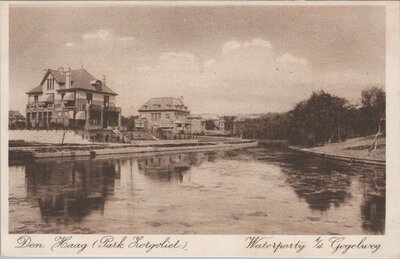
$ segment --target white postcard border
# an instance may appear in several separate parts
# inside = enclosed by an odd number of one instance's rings
[[[8,131],[7,127],[8,113],[9,72],[8,67],[9,62],[8,49],[8,8],[10,4],[30,4],[51,4],[47,2],[1,2],[1,8],[1,171],[1,187],[2,192],[1,205],[2,210],[1,219],[1,241],[2,255],[59,256],[84,256],[88,255],[97,256],[230,256],[319,257],[387,257],[393,258],[400,257],[400,247],[397,243],[400,239],[400,190],[400,161],[399,157],[400,149],[400,123],[399,48],[400,44],[399,35],[399,2],[267,2],[147,2],[139,2],[134,4],[167,5],[203,5],[207,4],[214,5],[222,4],[241,5],[377,5],[386,6],[386,81],[387,103],[387,141],[386,216],[386,235],[359,235],[337,236],[344,238],[343,243],[350,244],[357,244],[366,237],[365,244],[380,244],[379,249],[373,254],[370,249],[351,249],[346,253],[342,254],[343,249],[339,249],[333,253],[334,248],[328,240],[334,236],[302,235],[290,235],[258,236],[264,238],[271,238],[267,241],[287,244],[301,242],[307,243],[300,253],[296,248],[278,249],[274,252],[274,248],[250,249],[246,247],[249,241],[248,237],[257,237],[257,235],[116,235],[109,234],[117,241],[127,238],[123,248],[98,248],[98,240],[107,235],[54,235],[36,234],[28,235],[34,243],[43,243],[45,248],[16,248],[18,244],[17,239],[24,235],[8,234]],[[137,238],[142,236],[142,242],[148,241],[152,244],[159,244],[168,239],[168,243],[172,245],[179,240],[177,248],[158,247],[149,248],[127,247]],[[71,236],[70,243],[88,244],[79,252],[82,247],[67,248],[54,247],[57,238]],[[132,2],[63,2],[58,4],[88,5],[115,4],[132,4]],[[324,246],[320,248],[314,247],[318,238],[324,239]]]

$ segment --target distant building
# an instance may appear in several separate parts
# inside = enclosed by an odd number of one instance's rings
[[[208,114],[201,114],[203,126],[205,130],[211,130],[215,131],[224,132],[225,130],[225,122],[224,118],[216,114],[206,113]]]
[[[26,93],[28,96],[28,102],[26,109],[27,127],[45,128],[56,127],[60,126],[74,128],[90,129],[115,128],[119,128],[121,124],[121,108],[116,107],[116,93],[106,85],[105,78],[101,81],[82,68],[74,70],[69,69],[65,71],[61,66],[58,70],[47,69],[39,85]]]
[[[152,131],[160,129],[171,130],[185,130],[189,129],[190,122],[187,119],[190,113],[187,106],[184,105],[182,98],[166,97],[159,98],[152,98],[149,100],[138,110],[139,114],[139,119],[135,123],[135,128],[141,130],[148,130]]]
[[[205,125],[204,121],[200,115],[189,115],[187,118],[187,119],[189,123],[191,132],[195,134],[203,134],[205,130]]]
[[[20,129],[25,128],[26,120],[25,122],[25,117],[18,111],[13,110],[9,110],[9,118],[8,123],[9,129]]]

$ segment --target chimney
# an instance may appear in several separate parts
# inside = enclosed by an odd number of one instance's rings
[[[66,89],[67,89],[71,87],[71,70],[72,69],[68,68],[68,71],[65,72],[66,76],[66,81],[65,85]]]
[[[102,81],[103,85],[106,85],[106,77],[107,76],[103,75],[103,83]]]
[[[62,66],[61,65],[58,69],[58,71],[62,74],[64,74],[64,67]]]

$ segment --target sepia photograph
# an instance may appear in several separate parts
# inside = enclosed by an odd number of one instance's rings
[[[8,85],[7,104],[8,116],[7,138],[0,136],[7,147],[7,176],[7,234],[17,235],[20,248],[31,243],[31,234],[52,235],[181,235],[190,237],[200,235],[262,235],[366,236],[357,247],[367,246],[370,237],[383,236],[388,232],[386,148],[387,116],[387,6],[377,4],[347,5],[275,5],[247,3],[193,2],[186,4],[178,2],[128,2],[121,4],[109,2],[80,3],[75,2],[38,3],[8,3]],[[256,247],[262,243],[256,238],[245,244],[244,248]]]

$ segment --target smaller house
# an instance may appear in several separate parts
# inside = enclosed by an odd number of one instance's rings
[[[135,128],[138,130],[149,131],[155,133],[167,130],[172,131],[185,131],[190,129],[190,124],[187,118],[190,114],[188,107],[183,103],[183,97],[178,98],[172,97],[160,97],[149,99],[146,103],[139,108],[139,117],[137,121],[135,121]]]
[[[190,129],[193,134],[203,134],[205,130],[205,124],[201,116],[199,115],[191,115],[187,117],[188,122],[189,120],[190,125]]]

